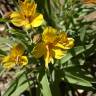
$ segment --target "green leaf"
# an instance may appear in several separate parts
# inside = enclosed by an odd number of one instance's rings
[[[0,22],[8,22],[9,20],[5,18],[0,18]]]
[[[12,0],[16,8],[19,10],[19,5],[17,1],[16,0]]]
[[[0,76],[2,76],[4,74],[5,70],[3,68],[1,64],[0,67]]]
[[[50,88],[48,79],[46,74],[45,74],[42,79],[40,83],[41,83],[41,91],[43,95],[44,96],[52,96]]]
[[[22,78],[20,79],[24,79],[21,81],[24,82],[23,84],[17,87],[17,88],[13,93],[11,96],[18,96],[26,90],[28,89],[29,85],[28,84],[28,80],[27,82],[26,78]],[[32,84],[33,83],[31,79],[30,84]],[[25,81],[23,80],[25,79],[26,80]],[[24,77],[25,77],[25,76],[24,75]]]
[[[0,49],[0,55],[6,55],[6,51],[5,53],[4,51]]]
[[[24,31],[16,29],[13,29],[8,31],[11,31],[12,35],[10,35],[14,38],[15,38],[16,41],[21,43],[26,46],[23,47],[27,47],[29,42],[28,41],[29,38],[28,37]]]
[[[9,50],[9,46],[13,43],[12,39],[8,37],[4,38],[6,37],[0,37],[0,49],[3,51]]]
[[[76,56],[84,52],[89,49],[94,45],[92,44],[88,44],[90,45],[80,46],[76,47],[70,50],[66,55],[66,56],[63,57],[60,61],[61,64],[63,64],[75,56]]]
[[[7,38],[3,37],[0,37],[0,44],[5,43],[11,43],[11,39],[8,37],[9,38],[5,37]]]
[[[92,87],[91,81],[88,80],[88,78],[87,80],[85,76],[81,76],[84,74],[78,74],[78,75],[75,73],[73,73],[65,71],[65,76],[64,76],[66,80],[70,83],[74,84],[88,87]]]
[[[94,80],[92,75],[87,71],[83,69],[83,70],[81,69],[85,66],[83,65],[76,65],[78,66],[74,66],[65,68],[63,69],[67,72],[69,72],[74,75],[74,74],[79,76],[76,77],[81,76],[83,79],[83,77],[91,82]]]
[[[80,30],[80,39],[83,43],[85,39],[86,30],[86,27],[82,28]]]
[[[27,90],[29,86],[25,73],[22,71],[21,72],[17,74],[17,79],[12,82],[12,83],[4,94],[3,96],[18,96],[26,90]],[[30,80],[30,84],[34,83],[32,82],[34,81]]]

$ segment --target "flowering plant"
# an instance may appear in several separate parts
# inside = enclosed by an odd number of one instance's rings
[[[0,37],[0,59],[1,57],[0,63],[1,61],[0,68],[0,76],[2,77],[4,74],[9,72],[10,76],[12,77],[7,89],[4,92],[2,96],[21,96],[22,94],[25,96],[67,96],[67,94],[71,94],[70,91],[74,93],[78,93],[78,89],[86,90],[89,88],[94,91],[94,87],[93,82],[95,82],[94,76],[85,68],[90,68],[90,67],[86,65],[88,64],[87,59],[91,56],[93,56],[96,52],[96,46],[95,42],[96,40],[94,37],[96,34],[96,28],[92,27],[95,26],[95,20],[87,20],[86,17],[90,13],[96,8],[93,1],[95,1],[96,0],[91,0],[87,1],[87,0],[82,1],[78,0],[40,0],[18,0],[18,2],[14,0],[11,1],[9,1],[9,4],[11,8],[13,4],[14,5],[14,9],[9,11],[8,15],[0,18],[0,22],[4,23],[6,26],[4,32],[8,34],[6,34],[2,37]],[[87,7],[89,6],[85,5],[89,3],[93,3],[94,7]],[[90,21],[93,26],[90,27]],[[62,89],[66,90],[63,93]],[[28,91],[28,95],[24,95],[27,93]],[[63,87],[61,86],[64,85]]]

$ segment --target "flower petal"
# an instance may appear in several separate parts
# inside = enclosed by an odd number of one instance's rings
[[[11,50],[10,54],[12,57],[21,56],[23,55],[24,51],[24,47],[20,44],[15,44]]]
[[[46,47],[46,53],[44,54],[45,66],[47,69],[48,67],[48,63],[50,63],[50,55],[48,45]]]
[[[13,25],[18,26],[16,27],[20,27],[26,24],[26,21],[24,19],[18,18],[13,18],[11,21]]]
[[[38,58],[42,57],[46,52],[46,48],[44,43],[40,42],[42,43],[39,43],[34,47],[32,52],[33,56],[33,57]]]
[[[73,47],[74,45],[74,39],[72,38],[68,38],[68,42],[65,47],[67,49],[69,49]]]
[[[4,63],[9,62],[10,58],[10,56],[5,56],[2,61],[2,63]]]
[[[24,25],[25,30],[26,29],[30,29],[31,28],[31,24],[26,22]]]
[[[51,27],[46,27],[42,35],[42,38],[45,43],[54,43],[55,40],[57,35],[56,34],[57,30]]]
[[[23,1],[25,2],[20,1],[20,4],[19,2],[21,12],[28,17],[30,16],[34,16],[35,12],[36,14],[37,3],[36,5],[34,1],[32,2],[28,2],[28,0]]]
[[[60,59],[65,55],[67,51],[64,51],[60,49],[51,49],[54,51],[55,55],[54,55],[56,59]]]
[[[38,15],[36,15],[36,18],[35,16],[31,23],[32,27],[38,27],[44,22],[43,15],[38,13]]]
[[[27,65],[28,64],[28,60],[26,56],[22,56],[19,58],[19,62],[18,63],[23,66]]]
[[[55,46],[55,47],[63,49],[65,49],[65,45],[64,47],[63,44],[57,43]]]
[[[16,63],[12,60],[10,54],[9,56],[5,56],[2,61],[2,64],[4,68],[9,69],[13,68],[14,67]]]
[[[21,18],[21,16],[19,12],[12,12],[10,16],[10,18]]]
[[[9,69],[9,71],[12,67],[13,69],[15,65],[15,62],[7,62],[3,64],[3,66],[5,69]]]
[[[57,38],[58,42],[62,43],[66,43],[68,41],[67,38],[67,34],[65,32],[61,32],[59,33]]]

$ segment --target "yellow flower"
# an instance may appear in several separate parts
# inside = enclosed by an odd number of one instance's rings
[[[45,67],[48,68],[48,63],[52,62],[50,63],[53,63],[54,59],[53,61],[53,58],[60,59],[66,54],[67,50],[73,47],[74,45],[74,39],[72,38],[68,38],[66,33],[62,32],[59,32],[55,29],[51,27],[47,27],[47,29],[46,27],[42,35],[42,42],[36,45],[33,50],[32,52],[34,57],[36,58],[40,58],[40,57],[44,56],[45,63]]]
[[[12,12],[11,16],[10,14],[11,21],[15,26],[20,27],[22,26],[26,29],[28,29],[32,27],[36,27],[40,26],[43,22],[44,21],[43,16],[43,15],[37,12],[36,11],[37,4],[34,3],[36,2],[28,2],[28,0],[23,1],[25,2],[20,1],[19,7],[20,6],[19,10],[17,11]]]
[[[17,44],[11,48],[9,55],[5,56],[3,59],[2,63],[4,68],[9,69],[10,69],[16,66],[17,65],[26,66],[24,65],[28,64],[28,60],[26,56],[22,56],[24,52],[24,49],[22,45],[21,44]]]

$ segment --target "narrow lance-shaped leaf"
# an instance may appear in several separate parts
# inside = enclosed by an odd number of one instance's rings
[[[64,76],[68,82],[74,84],[88,87],[92,87],[91,81],[87,80],[86,77],[82,76],[82,74],[79,75],[78,73],[78,75],[74,73],[74,74],[70,72],[67,72],[66,70],[65,75],[66,76]]]
[[[41,81],[41,85],[42,85],[41,91],[43,95],[44,96],[52,96],[50,88],[48,79],[46,74],[45,74],[42,79]]]
[[[5,22],[3,23],[8,22],[9,22],[9,20],[5,18],[0,18],[0,22]]]
[[[6,51],[5,53],[4,51],[0,49],[0,55],[6,55]]]
[[[90,45],[80,46],[76,47],[71,50],[67,53],[65,57],[63,57],[60,61],[61,64],[63,64],[69,60],[73,57],[78,55],[84,52],[89,49],[94,45],[92,44],[88,44]]]
[[[17,75],[17,79],[13,81],[11,85],[9,87],[5,92],[3,96],[20,96],[20,94],[24,92],[24,91],[28,89],[29,85],[26,77],[25,72],[21,71],[19,74],[15,74]],[[30,83],[31,84],[34,82],[31,80]]]

